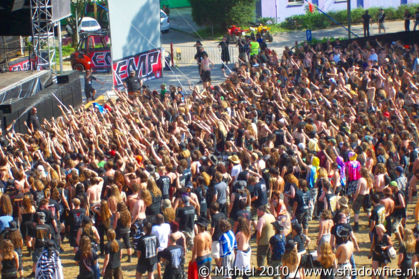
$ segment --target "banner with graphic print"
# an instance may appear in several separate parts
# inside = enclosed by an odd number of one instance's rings
[[[109,10],[109,17],[111,40],[111,51],[114,80],[115,85],[117,88],[121,87],[124,80],[129,74],[129,69],[135,69],[139,78],[144,79],[151,79],[161,77],[161,71],[160,10],[160,2],[155,0],[108,0]]]
[[[114,85],[117,90],[123,88],[123,83],[129,75],[132,70],[134,70],[139,79],[146,80],[154,79],[162,77],[162,68],[161,49],[154,49],[143,53],[119,60],[120,61],[113,61],[113,75]]]

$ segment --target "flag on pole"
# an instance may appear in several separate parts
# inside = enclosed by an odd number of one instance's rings
[[[308,2],[309,7],[309,11],[310,13],[314,13],[315,7],[311,2]]]

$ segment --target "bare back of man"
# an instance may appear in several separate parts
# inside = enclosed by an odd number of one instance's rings
[[[198,270],[202,270],[201,268],[205,266],[206,267],[207,267],[209,272],[211,268],[211,253],[212,239],[210,233],[207,231],[203,231],[198,233],[194,239],[194,244],[192,252],[192,260],[196,260],[197,266],[198,266]],[[202,279],[206,278],[210,279],[211,278],[210,274],[208,271],[208,276],[203,277],[203,275],[201,271],[198,278]]]
[[[342,244],[338,246],[336,253],[337,260],[338,264],[338,271],[340,270],[337,275],[342,275],[334,278],[343,278],[347,279],[351,278],[351,271],[352,267],[350,261],[350,259],[354,251],[354,245],[351,241],[347,241],[347,242]]]
[[[390,198],[388,197],[383,199],[379,202],[383,205],[384,205],[386,213],[386,217],[390,216],[393,213],[395,205],[394,201]]]

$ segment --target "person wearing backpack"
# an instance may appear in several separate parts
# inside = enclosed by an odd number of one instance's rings
[[[271,224],[274,226],[275,231],[275,235],[271,237],[269,242],[271,251],[271,256],[269,264],[271,266],[281,266],[282,262],[281,261],[285,251],[286,238],[284,234],[284,227],[278,222],[280,221],[276,221]]]
[[[69,241],[70,239],[70,246],[74,248],[74,252],[78,251],[77,250],[77,234],[79,229],[82,225],[82,221],[84,216],[86,215],[85,213],[85,209],[81,208],[80,207],[80,201],[77,197],[72,200],[73,208],[69,214],[69,218],[70,236]]]

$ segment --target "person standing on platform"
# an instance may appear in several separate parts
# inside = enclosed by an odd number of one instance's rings
[[[34,106],[31,110],[29,115],[28,116],[27,124],[30,129],[34,131],[36,131],[40,129],[41,128],[39,118],[37,114],[37,108],[35,107]]]
[[[85,77],[85,93],[86,99],[87,101],[90,97],[93,101],[95,98],[96,91],[93,87],[92,84],[93,80],[97,80],[96,79],[92,74],[92,72],[89,68],[89,70],[86,70]]]
[[[369,14],[367,9],[363,15],[362,14],[363,23],[364,37],[369,37],[370,35],[369,28],[371,16]]]
[[[382,29],[384,34],[385,32],[385,25],[384,27],[385,14],[383,9],[380,9],[380,12],[378,16],[378,31],[380,35]]]
[[[197,50],[197,52],[194,57],[198,64],[198,71],[201,77],[202,70],[201,72],[201,63],[203,59],[204,54],[206,54],[206,52],[204,50],[202,43],[198,40],[197,40],[194,46]],[[201,83],[202,81],[202,76],[200,80],[198,83]]]
[[[404,21],[405,31],[408,32],[410,31],[410,21],[411,15],[409,11],[410,10],[405,10],[404,17]]]
[[[415,13],[415,23],[413,31],[417,31],[416,30],[417,25],[419,25],[419,9],[418,7]]]
[[[222,41],[219,43],[218,47],[221,47],[221,59],[223,63],[221,67],[223,70],[225,67],[230,61],[229,44],[226,37],[224,37]]]
[[[128,93],[128,97],[131,99],[135,98],[140,92],[140,89],[142,85],[142,81],[136,76],[136,72],[135,70],[131,70],[130,72],[130,76],[127,78],[125,84],[124,82],[124,87],[127,89]]]
[[[208,58],[208,54],[206,53],[204,53],[201,63],[201,78],[203,82],[203,86],[204,88],[208,88],[211,84],[211,66],[209,65],[214,65],[212,61]]]

